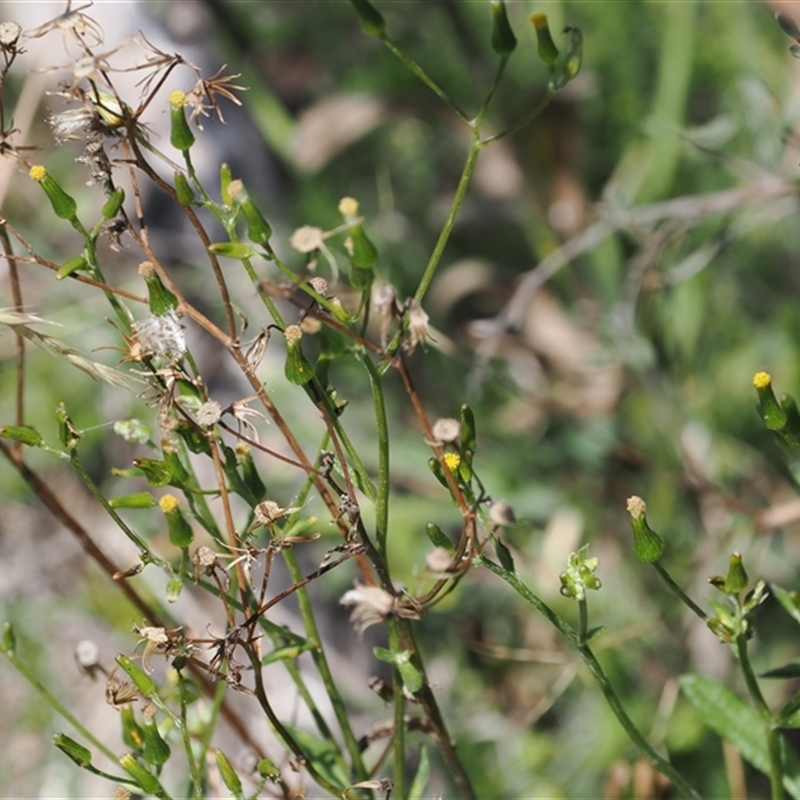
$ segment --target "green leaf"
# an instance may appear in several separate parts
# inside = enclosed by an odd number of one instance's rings
[[[70,259],[63,264],[58,270],[56,274],[56,280],[62,280],[78,270],[86,269],[89,265],[85,257],[81,255]]]
[[[44,444],[44,439],[38,431],[29,426],[4,426],[0,428],[0,437],[23,443],[29,446],[40,447]]]
[[[2,649],[7,655],[12,656],[14,655],[16,647],[16,636],[12,625],[10,622],[6,622],[3,627],[2,638]]]
[[[709,678],[699,675],[687,674],[678,678],[681,688],[705,724],[737,749],[745,759],[765,774],[769,774],[769,757],[764,722],[758,713],[721,684]],[[784,750],[785,773],[783,780],[784,787],[795,800],[800,800],[800,759],[788,750]]]
[[[409,800],[422,800],[427,797],[426,790],[431,770],[429,757],[427,748],[423,746],[420,749],[420,755],[416,773],[408,791],[408,796]]]
[[[765,678],[793,678],[800,677],[800,661],[795,660],[782,666],[760,674],[759,676]]]
[[[285,725],[285,727],[302,749],[308,761],[321,776],[331,783],[339,787],[341,792],[350,785],[350,781],[339,760],[336,750],[327,743],[322,741],[311,734],[303,730],[290,725]]]
[[[514,573],[515,571],[515,567],[513,558],[507,546],[497,537],[492,537],[494,547],[499,561],[502,567],[509,572]]]
[[[773,593],[776,598],[793,619],[800,624],[800,596],[795,592],[789,592],[776,584],[772,583],[771,588]]]
[[[306,641],[303,645],[288,645],[277,648],[263,657],[261,663],[264,665],[284,660],[291,660],[295,659],[302,653],[312,649],[311,643]]]
[[[236,242],[220,242],[209,245],[208,250],[214,254],[237,259],[243,259],[252,258],[257,255],[257,251],[249,244]]]

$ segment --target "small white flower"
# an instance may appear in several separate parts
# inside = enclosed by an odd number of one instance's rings
[[[204,427],[209,427],[216,424],[222,416],[222,409],[219,403],[213,400],[208,400],[199,407],[196,415],[198,424]]]
[[[290,243],[292,247],[302,253],[310,253],[316,250],[321,250],[324,246],[324,231],[320,228],[309,226],[304,226],[294,231],[290,239]]]
[[[411,299],[408,303],[408,331],[407,348],[408,352],[413,352],[417,345],[427,339],[432,338],[429,329],[429,317],[420,304],[416,299]]]

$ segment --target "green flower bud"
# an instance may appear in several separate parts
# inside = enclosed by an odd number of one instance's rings
[[[386,26],[384,18],[372,5],[368,0],[350,0],[359,18],[362,29],[367,35],[380,38],[384,35]]]
[[[56,415],[59,431],[59,438],[63,446],[70,451],[74,451],[83,435],[83,432],[76,429],[65,409],[62,402],[56,410]]]
[[[729,562],[729,567],[722,591],[729,595],[736,595],[745,589],[749,582],[749,578],[743,565],[742,558],[738,552],[734,552],[730,557]]]
[[[223,205],[228,206],[233,206],[233,199],[230,192],[230,185],[233,180],[231,168],[226,162],[220,165],[220,194]]]
[[[40,447],[44,444],[44,440],[41,434],[33,428],[28,426],[4,426],[0,428],[0,438],[4,438],[19,442],[29,446]]]
[[[86,767],[91,765],[92,759],[91,752],[85,747],[63,733],[57,733],[53,738],[53,742],[57,748],[61,751],[80,767]]]
[[[143,696],[147,698],[151,698],[157,694],[157,688],[155,683],[139,665],[126,655],[121,654],[116,657],[117,663],[128,675],[136,687]]]
[[[170,142],[175,149],[185,152],[189,150],[195,142],[195,137],[190,128],[186,119],[184,109],[186,102],[186,94],[180,90],[173,90],[169,96],[171,129]]]
[[[179,507],[179,502],[175,496],[167,494],[160,499],[158,504],[164,514],[167,521],[170,541],[173,546],[183,549],[189,546],[195,537],[191,527],[184,517]]]
[[[77,271],[86,269],[89,265],[85,257],[82,255],[70,259],[60,267],[56,274],[56,280],[62,280]]]
[[[149,705],[144,711],[144,724],[143,728],[144,742],[142,753],[145,761],[149,764],[159,767],[163,765],[169,759],[171,752],[169,745],[162,737],[155,722],[154,716],[155,708]]]
[[[103,220],[110,220],[117,216],[121,208],[125,198],[125,190],[121,187],[114,190],[107,200],[102,209],[101,213]]]
[[[127,753],[119,758],[119,763],[145,793],[159,796],[163,796],[163,790],[158,779],[141,764],[133,753]]]
[[[285,375],[289,382],[298,385],[303,385],[309,382],[313,376],[313,368],[302,352],[301,342],[302,332],[298,325],[291,325],[284,331],[287,347],[287,354],[285,366]]]
[[[143,261],[139,267],[139,274],[144,279],[148,289],[149,309],[154,316],[163,316],[176,309],[179,303],[177,297],[164,286],[153,264],[149,261]]]
[[[186,177],[182,172],[176,170],[174,176],[174,186],[178,202],[184,206],[190,206],[196,202],[195,194]]]
[[[2,640],[2,648],[5,653],[9,655],[14,655],[16,647],[16,638],[14,629],[12,623],[6,622],[3,627]]]
[[[634,536],[634,553],[636,557],[645,562],[650,563],[657,561],[663,554],[665,547],[664,539],[649,527],[646,517],[646,503],[640,498],[635,496],[628,499],[627,508],[631,516],[631,524]]]
[[[144,732],[136,720],[133,708],[130,704],[125,704],[120,710],[120,719],[122,727],[122,736],[124,744],[140,753],[144,744]]]
[[[431,522],[426,523],[426,532],[431,543],[436,547],[440,547],[445,549],[452,553],[455,552],[455,548],[453,544],[450,540],[438,526]]]
[[[173,478],[173,474],[172,470],[166,462],[161,460],[146,458],[138,458],[133,460],[133,465],[141,471],[148,483],[155,488],[160,488],[169,485]]]
[[[228,790],[237,795],[241,795],[243,791],[243,787],[241,781],[224,752],[218,749],[215,754],[218,768],[221,776]]]
[[[753,379],[753,384],[756,389],[759,401],[761,415],[768,429],[775,431],[783,430],[787,421],[787,414],[778,402],[773,390],[771,382],[771,376],[765,372],[758,372]]]
[[[599,564],[597,557],[588,558],[588,544],[569,555],[567,570],[559,576],[561,584],[560,593],[566,597],[571,597],[579,601],[585,600],[586,590],[599,590],[602,584],[599,578],[594,574]]]
[[[517,40],[509,23],[506,11],[504,0],[492,0],[491,4],[492,18],[491,46],[495,53],[502,57],[508,57],[515,49],[517,45]]]
[[[43,166],[35,165],[30,168],[29,176],[41,185],[50,202],[57,217],[71,221],[76,220],[77,205],[75,200],[61,188],[59,184],[49,175]]]
[[[211,244],[207,249],[214,254],[236,259],[247,259],[252,258],[258,255],[257,251],[250,245],[246,243],[234,242],[221,242]]]
[[[477,444],[476,439],[476,427],[474,415],[471,409],[467,404],[463,404],[460,409],[460,446],[462,453],[471,453],[475,452]]]
[[[265,486],[255,465],[250,449],[247,445],[240,443],[235,450],[238,461],[240,465],[244,482],[250,496],[256,504],[260,502],[266,497],[267,491]]]
[[[280,778],[280,771],[273,761],[267,758],[265,758],[258,762],[257,769],[258,773],[263,777],[276,783]]]
[[[133,493],[109,499],[109,506],[116,509],[123,508],[150,508],[157,505],[157,501],[150,492],[143,492]]]
[[[176,602],[179,598],[183,589],[183,581],[178,576],[168,581],[165,591],[167,602],[171,604]],[[175,662],[173,662],[173,666],[175,666]]]
[[[252,242],[265,247],[272,235],[272,228],[255,205],[247,193],[241,180],[234,180],[229,184],[228,189],[233,199],[239,206],[245,217],[247,228],[247,236]]]
[[[530,19],[535,29],[537,40],[537,49],[540,60],[548,66],[554,65],[558,58],[559,52],[554,42],[549,27],[549,23],[547,15],[541,12],[531,14]]]

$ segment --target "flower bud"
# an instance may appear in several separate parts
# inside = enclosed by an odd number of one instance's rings
[[[491,4],[492,18],[491,46],[495,53],[502,57],[508,57],[515,49],[517,45],[517,40],[509,23],[505,6],[504,0],[492,0]]]
[[[85,257],[82,255],[70,259],[63,264],[58,270],[56,274],[56,280],[62,280],[77,271],[87,269],[89,265]]]
[[[163,797],[163,790],[157,778],[142,765],[138,761],[133,753],[127,753],[119,758],[119,763],[145,793]]]
[[[537,40],[537,49],[540,60],[548,66],[552,66],[558,58],[559,52],[554,42],[549,27],[549,23],[547,15],[541,12],[536,12],[531,15],[530,19],[535,29]]]
[[[240,207],[245,216],[247,227],[247,235],[250,240],[259,245],[263,246],[267,245],[272,235],[271,227],[249,196],[240,180],[229,183],[229,190],[233,199]]]
[[[170,542],[174,546],[183,549],[189,546],[192,542],[194,538],[194,533],[179,507],[177,498],[173,495],[166,494],[159,501],[159,506],[164,514],[167,521]]]
[[[86,767],[91,765],[92,759],[91,752],[87,748],[63,733],[57,733],[53,738],[54,745],[80,767]]]
[[[574,79],[579,72],[582,64],[583,44],[583,35],[581,30],[575,26],[567,26],[563,31],[570,36],[570,44],[568,49],[563,67],[562,85]]]
[[[780,431],[786,426],[787,418],[786,413],[777,400],[772,387],[770,374],[765,372],[758,372],[753,379],[753,384],[757,391],[761,415],[768,429],[775,431]]]
[[[383,17],[372,5],[368,0],[350,0],[359,18],[362,29],[367,35],[380,38],[384,35],[386,24]]]
[[[101,214],[104,220],[110,220],[117,216],[121,208],[125,198],[125,190],[121,187],[114,190],[107,200],[102,209]]]
[[[133,493],[109,499],[109,506],[114,509],[125,508],[149,508],[157,505],[157,501],[150,492],[143,492]]]
[[[289,325],[284,333],[287,347],[287,354],[285,366],[285,375],[289,382],[298,385],[303,385],[309,382],[313,376],[313,369],[310,363],[303,354],[301,345],[302,331],[298,325]]]
[[[195,137],[190,128],[186,119],[185,114],[186,94],[180,90],[173,90],[169,96],[171,129],[170,142],[175,149],[185,152],[191,148],[195,141]]]
[[[163,765],[169,759],[171,752],[170,748],[166,741],[162,738],[154,719],[155,707],[149,704],[145,709],[143,715],[144,720],[143,731],[144,740],[143,749],[143,757],[147,763],[159,767]]]
[[[228,790],[239,797],[244,790],[241,781],[224,752],[218,749],[215,754],[218,768],[221,776]]]
[[[27,426],[4,426],[0,428],[0,438],[4,438],[19,442],[29,446],[40,447],[44,445],[44,440],[41,434],[34,428]]]
[[[178,298],[164,286],[153,264],[147,260],[139,265],[139,274],[144,279],[148,289],[149,308],[153,315],[159,317],[164,316],[178,307]]]
[[[50,202],[54,212],[57,217],[71,221],[76,220],[77,205],[75,200],[61,188],[59,184],[49,175],[44,167],[39,165],[35,165],[30,168],[29,176],[41,185]]]
[[[631,516],[631,524],[634,536],[634,553],[636,557],[645,562],[650,563],[657,561],[663,554],[665,547],[663,538],[649,527],[646,517],[646,503],[639,497],[633,496],[627,500],[627,509]]]
[[[455,551],[454,545],[450,540],[438,526],[432,522],[428,522],[426,525],[426,532],[430,541],[435,547],[444,549],[451,553]]]
[[[178,202],[184,206],[189,206],[196,202],[194,192],[183,172],[176,170],[174,176],[174,186]]]

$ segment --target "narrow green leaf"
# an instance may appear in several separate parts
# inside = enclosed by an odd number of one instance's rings
[[[416,773],[408,791],[408,796],[409,800],[422,800],[427,797],[426,790],[431,771],[430,760],[427,748],[423,746],[420,749],[420,755]]]
[[[320,775],[331,783],[341,788],[342,792],[350,784],[350,780],[340,765],[337,752],[328,744],[322,741],[311,734],[303,730],[290,725],[284,725],[302,749],[308,761]]]
[[[680,687],[705,724],[737,749],[744,758],[764,773],[769,774],[769,756],[764,727],[765,723],[754,709],[747,705],[723,685],[709,678],[700,675],[686,674],[679,678]],[[783,783],[786,790],[795,800],[800,800],[800,760],[791,752],[784,750],[786,768]]]
[[[800,623],[800,596],[795,592],[790,592],[777,585],[772,582],[771,588],[774,595],[783,607],[796,622]]]

